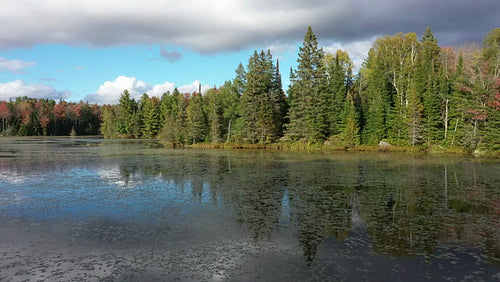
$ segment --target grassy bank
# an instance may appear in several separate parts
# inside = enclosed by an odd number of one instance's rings
[[[434,155],[458,155],[483,157],[492,158],[500,158],[500,151],[481,151],[477,150],[473,152],[460,148],[453,147],[449,148],[438,146],[434,146],[430,147],[426,146],[388,146],[384,147],[378,146],[370,146],[362,145],[351,147],[335,146],[323,144],[305,143],[282,143],[260,144],[228,143],[197,143],[195,144],[182,146],[171,144],[163,144],[166,146],[176,148],[216,149],[253,150],[259,150],[263,149],[268,150],[293,151],[316,152],[333,152],[337,151],[352,152],[385,152],[389,153],[393,152],[402,153],[420,153]]]

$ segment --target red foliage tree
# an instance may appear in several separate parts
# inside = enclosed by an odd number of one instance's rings
[[[37,114],[38,112],[38,118],[40,125],[43,130],[44,135],[47,135],[47,129],[49,125],[51,120],[50,115],[51,112],[50,105],[47,100],[38,100],[36,104]]]
[[[5,131],[5,130],[7,126],[7,120],[11,118],[12,117],[12,113],[11,110],[8,105],[7,102],[3,101],[0,101],[0,117],[2,120],[3,131]]]

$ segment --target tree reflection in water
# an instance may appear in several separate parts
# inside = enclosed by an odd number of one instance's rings
[[[351,158],[343,159],[296,156],[292,154],[279,154],[266,152],[236,153],[217,153],[191,152],[188,156],[176,153],[165,161],[146,166],[123,164],[120,171],[125,182],[131,181],[131,175],[160,175],[166,182],[174,182],[179,189],[189,189],[195,201],[202,202],[202,193],[207,193],[211,202],[219,207],[233,211],[237,222],[247,229],[250,237],[256,241],[269,240],[279,227],[284,211],[290,211],[286,225],[292,229],[303,252],[304,259],[307,265],[313,264],[322,241],[327,238],[342,240],[360,232],[352,232],[356,227],[366,233],[375,252],[396,257],[430,256],[435,253],[439,245],[457,243],[480,246],[489,260],[499,263],[500,257],[499,191],[488,181],[479,179],[476,164],[472,162],[458,165],[445,160],[441,161],[415,157],[399,161],[395,160]],[[289,201],[283,201],[286,193]]]

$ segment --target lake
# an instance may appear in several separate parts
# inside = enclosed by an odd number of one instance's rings
[[[109,140],[86,138],[0,138],[0,281],[173,281],[407,281],[440,280],[500,281],[500,161],[457,156],[439,157],[390,153],[301,153],[266,150],[233,150],[167,149],[150,140]]]

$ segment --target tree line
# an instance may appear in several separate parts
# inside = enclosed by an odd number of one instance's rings
[[[500,29],[494,29],[484,38],[482,46],[466,45],[459,48],[441,47],[429,27],[420,40],[415,33],[398,34],[378,38],[374,43],[358,73],[353,75],[354,65],[347,52],[340,50],[329,54],[318,46],[317,38],[309,26],[299,51],[297,69],[290,69],[290,85],[286,94],[282,88],[279,61],[275,61],[269,51],[254,51],[246,66],[240,63],[233,78],[220,87],[211,89],[204,93],[181,93],[176,89],[159,97],[149,97],[146,93],[136,102],[125,89],[117,105],[92,106],[101,122],[99,131],[105,138],[159,138],[168,143],[181,145],[205,142],[215,143],[230,142],[255,143],[294,142],[325,143],[335,146],[377,145],[381,141],[402,146],[437,146],[500,150]],[[39,124],[28,132],[19,132],[19,112],[10,104],[10,115],[0,111],[3,128],[11,128],[9,134],[58,134],[57,127],[42,126],[43,115],[37,110]],[[51,114],[49,124],[55,124],[56,114]],[[82,130],[81,120],[74,128]]]
[[[1,135],[34,136],[45,136],[50,135],[57,136],[80,135],[95,135],[99,134],[101,119],[100,115],[101,107],[96,104],[90,104],[82,102],[76,103],[62,100],[58,103],[51,99],[40,99],[25,97],[19,97],[14,100],[6,101],[0,101],[0,129]]]

